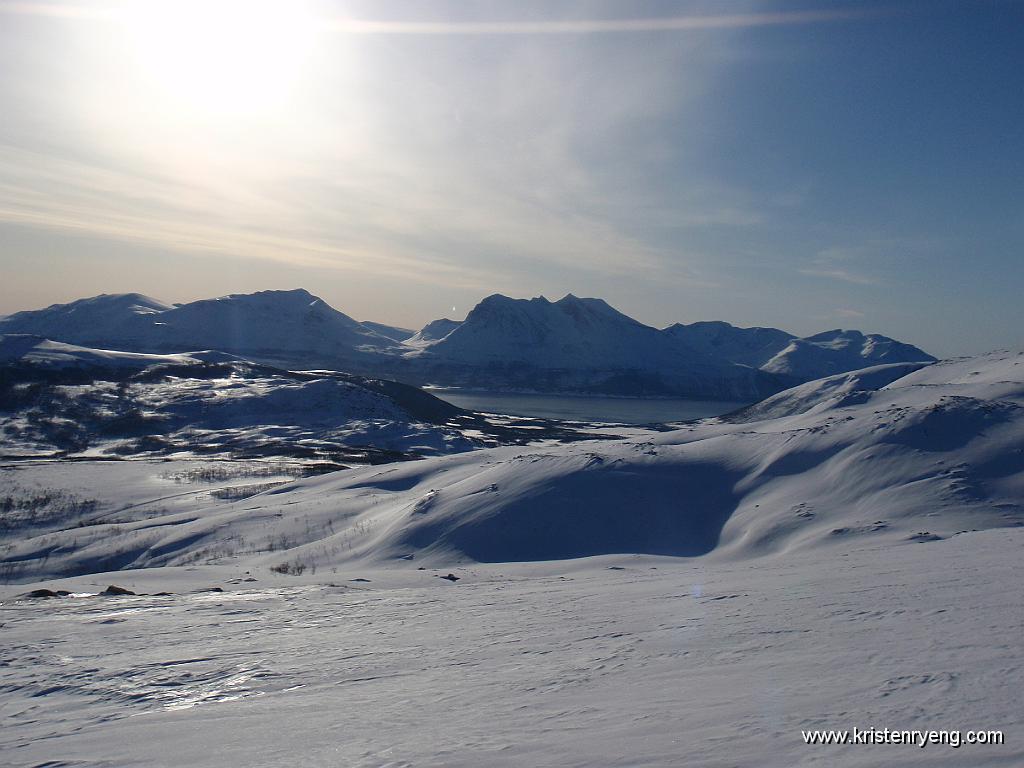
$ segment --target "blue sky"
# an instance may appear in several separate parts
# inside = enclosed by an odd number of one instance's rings
[[[0,2],[0,313],[103,292],[140,291],[171,302],[266,288],[306,287],[354,317],[417,327],[438,316],[461,316],[484,295],[597,295],[653,326],[707,319],[780,327],[803,334],[839,327],[886,333],[947,356],[1024,343],[1024,193],[1023,4],[1012,0],[828,3],[744,2],[308,2]]]

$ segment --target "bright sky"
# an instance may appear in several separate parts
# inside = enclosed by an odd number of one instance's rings
[[[839,327],[886,333],[943,356],[1024,344],[1024,87],[1024,2],[997,0],[567,2],[556,0],[422,2],[264,0],[0,1],[0,314],[104,292],[140,291],[170,302],[269,288],[306,287],[353,317],[415,327],[440,316],[461,316],[484,295],[596,295],[652,326],[716,318],[742,325],[772,325],[803,334]]]

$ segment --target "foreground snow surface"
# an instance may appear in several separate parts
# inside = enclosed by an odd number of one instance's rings
[[[728,417],[614,440],[561,444],[551,440],[307,477],[284,461],[13,462],[0,469],[0,673],[0,764],[18,766],[738,766],[1019,766],[1024,764],[1020,691],[1024,689],[1024,354],[1006,352],[926,366],[885,365],[802,385]],[[1002,730],[1005,743],[991,746],[806,745],[801,730]],[[34,587],[76,593],[59,599],[19,598]],[[97,596],[110,583],[141,594],[119,597]]]
[[[457,570],[456,584],[439,579],[434,571],[340,571],[331,585],[271,574],[248,583],[240,566],[164,569],[86,576],[60,583],[93,593],[113,581],[140,591],[173,590],[170,596],[7,601],[0,607],[0,754],[9,766],[796,766],[1018,766],[1024,763],[1022,728],[1024,577],[1019,566],[1024,530],[1008,529],[964,534],[947,540],[769,557],[729,563],[628,556],[538,565],[476,565]],[[1000,746],[804,745],[801,729],[1002,729],[1006,743]],[[188,592],[214,583],[225,586],[225,593]]]

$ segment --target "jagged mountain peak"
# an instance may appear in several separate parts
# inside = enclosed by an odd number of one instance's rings
[[[533,319],[542,322],[551,322],[553,318],[564,317],[576,322],[599,320],[618,322],[636,326],[648,327],[614,308],[603,299],[578,297],[570,293],[553,303],[543,295],[527,299],[512,298],[501,294],[493,294],[483,299],[470,311],[465,322],[471,324],[489,317],[512,315]]]

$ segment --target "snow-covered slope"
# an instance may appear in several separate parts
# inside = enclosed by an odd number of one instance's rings
[[[0,750],[9,765],[235,765],[622,766],[970,766],[1005,768],[1021,764],[1020,654],[1024,496],[1024,353],[999,352],[929,365],[891,364],[806,384],[745,413],[639,439],[495,449],[289,480],[288,470],[256,462],[22,462],[3,466],[0,519],[0,680]],[[811,744],[804,739],[812,730],[849,732],[856,728],[915,732],[915,743]],[[1000,743],[970,744],[966,731],[1000,731]],[[35,588],[67,591],[63,599],[28,597]],[[111,583],[138,595],[98,596]],[[917,742],[917,733],[932,730],[946,742]]]
[[[370,321],[361,321],[361,325],[379,335],[397,342],[401,342],[413,336],[415,332],[413,330]]]
[[[0,365],[23,363],[45,369],[76,368],[118,368],[139,370],[156,365],[200,365],[204,363],[229,362],[239,360],[235,356],[214,350],[164,355],[96,349],[58,342],[36,336],[20,334],[0,335]]]
[[[732,563],[623,557],[539,566],[506,564],[453,569],[458,583],[441,578],[447,571],[346,569],[280,574],[234,566],[157,569],[66,579],[38,586],[73,591],[78,598],[19,600],[24,584],[1,588],[0,702],[4,715],[0,749],[9,768],[49,766],[302,766],[493,768],[536,766],[688,768],[880,768],[1011,768],[1024,764],[1020,695],[1024,682],[1020,658],[1023,530],[1003,530],[898,548],[865,546]],[[802,730],[942,730],[945,743],[806,744]],[[965,730],[1001,730],[1004,743],[966,744]],[[92,597],[113,582],[139,593],[136,597]]]
[[[663,332],[684,345],[711,356],[803,381],[882,364],[913,362],[934,362],[935,358],[918,348],[877,334],[865,335],[858,331],[833,330],[805,338],[798,338],[784,331],[772,328],[739,328],[723,322],[700,322],[687,325],[675,324]]]
[[[419,345],[426,342],[434,342],[442,339],[462,324],[462,321],[458,321],[444,318],[429,322],[414,335],[407,339],[406,343],[410,345]]]
[[[340,363],[371,350],[392,346],[392,341],[371,331],[361,324],[304,290],[288,291],[265,291],[253,294],[239,294],[185,304],[154,317],[146,333],[148,343],[159,349],[208,347],[248,355],[258,355],[262,361],[298,364],[308,362],[310,367],[319,367],[329,361]]]
[[[935,358],[916,347],[876,334],[865,335],[858,331],[833,330],[802,339],[792,339],[786,347],[773,356],[760,367],[764,370],[805,380],[878,364],[912,362],[933,362]]]
[[[56,340],[76,343],[105,345],[111,342],[125,342],[137,340],[138,329],[147,326],[156,316],[173,308],[169,305],[138,293],[108,294],[78,300],[65,304],[56,304],[44,309],[19,312],[0,320],[0,334],[29,334]]]
[[[676,324],[664,329],[663,333],[685,346],[708,355],[736,363],[760,368],[776,354],[787,346],[794,336],[784,331],[772,328],[740,328],[721,321],[707,321],[688,324]]]
[[[912,373],[893,365],[842,380],[833,378],[805,386],[757,421],[714,420],[640,439],[528,448],[501,448],[310,478],[278,489],[272,494],[196,515],[163,517],[158,531],[145,521],[82,532],[76,529],[18,542],[11,553],[28,578],[82,571],[100,546],[133,552],[132,566],[175,565],[230,536],[245,562],[263,566],[286,562],[322,567],[355,562],[404,566],[410,560],[444,566],[474,561],[497,562],[574,558],[617,553],[733,558],[833,547],[855,539],[888,545],[953,536],[965,530],[1024,525],[1024,354],[995,353],[970,360],[936,364]],[[283,536],[295,545],[286,552],[274,551],[269,544]],[[50,554],[58,544],[64,554],[56,559]],[[273,517],[287,503],[287,515]]]
[[[813,410],[827,410],[842,404],[851,404],[864,401],[871,397],[869,393],[924,367],[928,363],[896,363],[887,365],[871,367],[832,376],[799,385],[735,412],[722,417],[725,422],[742,423],[759,421],[809,413]]]

